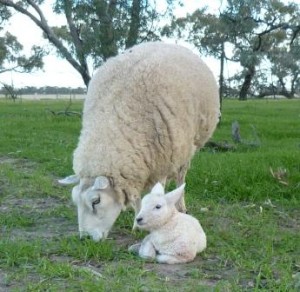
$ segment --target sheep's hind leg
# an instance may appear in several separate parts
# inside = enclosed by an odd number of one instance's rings
[[[176,186],[178,187],[182,185],[185,181],[186,174],[189,167],[189,163],[186,163],[188,164],[182,166],[178,171],[176,182]],[[179,211],[183,213],[187,213],[186,207],[185,204],[184,192],[183,194],[178,202],[177,201],[176,207],[178,210]]]

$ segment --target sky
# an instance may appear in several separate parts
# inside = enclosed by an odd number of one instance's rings
[[[43,39],[41,30],[27,17],[17,12],[11,19],[10,23],[4,28],[17,37],[19,41],[24,47],[24,52],[29,53],[32,45],[39,45],[47,48],[50,52],[44,59],[44,68],[41,70],[35,71],[31,73],[22,73],[10,72],[0,74],[0,82],[12,84],[17,88],[29,86],[41,87],[46,86],[71,87],[73,88],[85,86],[80,75],[67,61],[56,56],[55,49],[51,46],[47,40]],[[217,12],[220,7],[221,3],[226,1],[214,0],[186,0],[185,2],[184,8],[180,8],[175,11],[176,16],[183,16],[187,13],[190,13],[201,7],[208,6],[210,12]],[[65,23],[65,20],[63,16],[54,15],[51,10],[51,4],[55,1],[51,0],[45,0],[46,5],[40,6],[45,15],[50,25],[61,25]],[[204,58],[216,77],[217,78],[219,70],[219,65],[218,61],[212,58]],[[186,46],[195,51],[195,48],[191,45],[180,41],[179,43]],[[295,2],[300,2],[300,0],[296,0]],[[171,40],[173,43],[175,40]]]
[[[44,58],[44,68],[41,70],[35,71],[31,73],[20,73],[12,72],[2,73],[0,76],[0,82],[12,84],[17,88],[29,86],[41,87],[46,86],[71,87],[73,88],[85,86],[80,75],[67,61],[56,56],[55,49],[51,46],[47,40],[43,39],[41,30],[27,17],[19,13],[15,13],[10,22],[5,28],[8,31],[17,37],[19,41],[24,47],[24,52],[28,54],[32,45],[39,45],[50,50],[49,55]],[[176,11],[176,16],[183,16],[188,12],[192,12],[198,8],[207,5],[212,12],[217,12],[220,5],[220,0],[190,0],[185,2],[185,7],[181,8]],[[51,10],[51,4],[55,1],[51,0],[46,0],[46,5],[41,6],[42,11],[44,12],[50,25],[61,25],[65,23],[65,17],[54,15]],[[209,60],[210,64],[214,62],[215,75],[217,73],[217,62],[214,60]],[[193,49],[191,45],[181,42],[180,44],[185,45]]]

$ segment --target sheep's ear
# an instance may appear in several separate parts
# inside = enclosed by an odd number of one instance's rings
[[[153,188],[152,187],[151,194],[164,195],[164,188],[160,182],[158,182],[158,184],[157,182]]]
[[[66,177],[63,179],[58,180],[59,183],[63,185],[66,185],[75,184],[79,183],[80,179],[79,176],[75,175],[71,175],[71,176]]]
[[[105,189],[110,185],[109,180],[107,177],[103,176],[100,176],[96,178],[94,184],[92,188],[92,190],[101,190]]]
[[[165,197],[169,205],[175,205],[179,200],[183,194],[184,193],[185,183],[184,184],[172,191],[166,194]]]

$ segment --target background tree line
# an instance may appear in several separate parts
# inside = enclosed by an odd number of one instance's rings
[[[22,70],[27,72],[35,68],[41,68],[44,52],[41,48],[33,47],[32,55],[28,57],[22,56],[22,46],[17,39],[5,31],[5,24],[15,12],[24,14],[32,20],[43,32],[44,37],[55,47],[58,55],[68,61],[81,76],[86,86],[90,80],[90,73],[91,67],[97,67],[110,57],[138,43],[170,37],[186,41],[194,45],[202,55],[212,56],[218,59],[220,63],[220,69],[219,80],[221,97],[236,96],[241,100],[245,100],[250,96],[260,96],[280,94],[290,98],[300,91],[300,10],[299,5],[294,2],[287,3],[279,0],[234,0],[220,1],[220,8],[218,14],[211,14],[207,8],[198,9],[182,18],[176,18],[173,14],[175,8],[184,4],[179,0],[163,0],[159,1],[143,0],[55,0],[52,12],[65,16],[66,24],[62,26],[50,27],[47,21],[47,17],[40,8],[44,0],[22,0],[17,2],[12,0],[0,0],[0,32],[3,32],[0,41],[0,72],[7,70]],[[239,64],[241,70],[229,78],[224,75],[224,62]],[[261,70],[262,66],[269,70]]]
[[[55,87],[51,86],[37,87],[29,86],[21,88],[16,89],[6,85],[4,85],[0,90],[0,95],[7,96],[8,96],[12,93],[10,92],[14,92],[18,95],[36,95],[34,94],[41,95],[54,95],[58,94],[61,95],[76,94],[81,95],[86,94],[86,88],[82,88],[80,87],[76,88],[62,87]]]

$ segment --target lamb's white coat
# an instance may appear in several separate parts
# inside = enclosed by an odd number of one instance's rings
[[[158,181],[164,183],[167,179],[174,178],[179,186],[183,183],[191,159],[197,149],[202,147],[212,135],[219,118],[219,106],[218,87],[212,73],[202,60],[188,49],[177,45],[155,42],[138,45],[109,60],[99,69],[90,82],[84,106],[82,128],[78,145],[74,153],[73,166],[76,177],[80,179],[80,183],[73,192],[73,198],[78,207],[79,232],[91,234],[95,240],[105,237],[122,209],[128,205],[133,206],[138,213],[141,193],[148,190]],[[110,182],[104,187],[94,187],[95,179],[100,176]],[[179,209],[185,212],[184,197],[179,201]],[[69,183],[67,178],[63,183]],[[97,197],[101,199],[99,205]]]
[[[156,183],[150,194],[146,195],[142,200],[142,206],[140,211],[136,218],[136,225],[141,229],[150,231],[150,234],[145,237],[141,244],[131,246],[129,250],[136,252],[143,258],[154,259],[161,263],[173,264],[178,263],[185,263],[194,260],[196,254],[202,251],[206,248],[206,236],[198,220],[187,214],[181,213],[176,209],[175,204],[183,194],[184,189],[184,185],[165,195],[163,187],[160,183]]]

